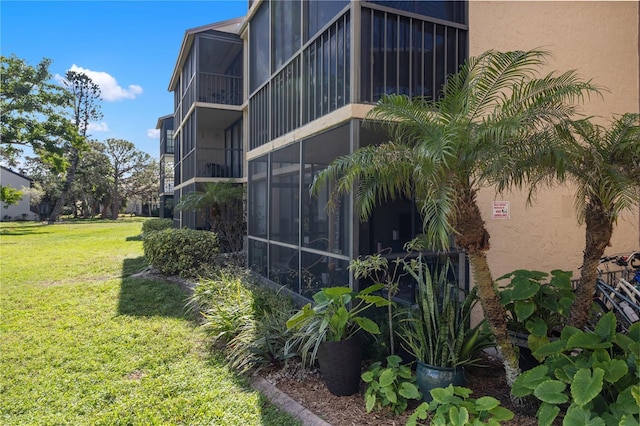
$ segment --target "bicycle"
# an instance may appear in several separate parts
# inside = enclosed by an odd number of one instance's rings
[[[612,263],[623,268],[620,272],[620,275],[614,285],[605,282],[602,278],[602,269],[596,283],[596,293],[594,296],[594,307],[592,316],[595,321],[604,313],[612,311],[616,315],[619,331],[626,332],[632,324],[640,321],[640,252],[633,252],[626,256],[611,256],[603,257],[600,261],[601,264],[608,264]]]

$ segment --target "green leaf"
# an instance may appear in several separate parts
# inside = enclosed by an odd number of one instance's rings
[[[627,388],[619,394],[615,402],[617,410],[625,414],[629,414],[633,415],[640,414],[639,410],[640,402],[640,398],[634,398],[633,391],[634,387],[638,391],[640,391],[640,385],[635,385]]]
[[[496,421],[506,421],[510,420],[514,418],[514,413],[506,408],[501,406],[497,406],[489,411],[489,412]]]
[[[390,387],[386,387],[382,389],[381,389],[383,393],[390,402],[394,404],[397,403],[397,395],[394,390]]]
[[[631,389],[631,394],[638,405],[640,405],[640,385],[634,385]]]
[[[568,401],[568,396],[564,392],[566,386],[563,382],[556,380],[546,380],[538,385],[534,390],[534,395],[539,399],[544,402],[551,404],[560,404],[564,403]]]
[[[387,362],[387,366],[397,368],[399,367],[402,361],[402,358],[396,355],[391,355],[386,358]]]
[[[373,372],[369,371],[365,371],[361,376],[361,378],[364,382],[368,383],[372,381],[374,377]]]
[[[602,368],[604,371],[604,380],[610,383],[615,383],[627,374],[629,370],[627,363],[621,359],[614,359],[609,361],[603,362],[595,362],[594,367]]]
[[[364,296],[358,296],[358,298],[363,300],[364,301],[369,304],[375,305],[377,307],[381,307],[389,305],[391,302],[387,299],[383,297],[374,295],[368,295]]]
[[[369,394],[371,395],[366,395],[365,399],[366,407],[366,411],[369,412],[372,410],[375,405],[376,401],[376,396],[373,394]]]
[[[580,331],[580,332],[574,334],[568,339],[567,344],[568,349],[572,348],[591,349],[610,348],[612,345],[612,343],[607,341],[603,342],[597,334]]]
[[[534,318],[526,322],[526,327],[529,332],[533,335],[538,336],[547,336],[548,329],[547,325],[543,319],[539,318]]]
[[[551,271],[552,277],[549,284],[559,289],[567,290],[571,291],[573,290],[571,282],[572,271],[553,270]]]
[[[513,286],[513,290],[511,296],[513,300],[522,300],[527,299],[533,297],[537,293],[540,288],[540,284],[531,281],[527,278],[521,277],[514,277],[512,281]]]
[[[381,387],[385,387],[389,386],[395,381],[397,377],[393,369],[386,369],[381,372],[379,379],[379,382]]]
[[[421,394],[417,386],[411,383],[403,382],[400,387],[398,391],[399,394],[406,399],[420,399],[422,395]]]
[[[540,406],[538,410],[537,415],[539,426],[551,426],[559,413],[560,413],[560,408],[556,405],[545,403],[543,402]]]
[[[484,396],[477,399],[475,403],[478,410],[483,411],[488,411],[498,406],[500,403],[498,400],[492,397],[488,396]]]
[[[466,426],[469,421],[469,414],[465,407],[461,407],[459,408],[454,406],[450,408],[449,413],[450,424],[453,426]]]
[[[607,312],[599,321],[595,328],[595,333],[603,339],[611,340],[615,334],[616,324],[616,320],[615,315],[611,312]]]
[[[533,355],[538,359],[543,359],[548,356],[558,354],[563,352],[566,348],[566,341],[563,339],[559,339],[548,343],[540,347],[534,351]]]
[[[384,288],[384,284],[375,284],[361,290],[358,294],[358,296],[363,296],[380,290]]]
[[[473,392],[471,389],[461,386],[453,386],[452,389],[454,394],[460,396],[465,399],[469,397]]]
[[[535,311],[536,306],[534,302],[530,300],[517,300],[514,304],[514,310],[516,314],[517,319],[519,322],[523,322],[531,316]]]
[[[519,375],[516,379],[511,390],[512,395],[519,397],[523,397],[531,394],[538,385],[549,379],[547,375],[549,369],[544,365],[540,365]]]
[[[342,296],[346,294],[350,294],[352,290],[348,287],[347,287],[341,286],[343,287],[333,287],[325,288],[321,290],[321,294],[328,296],[333,299],[339,300]]]
[[[432,397],[433,401],[440,403],[444,403],[447,400],[453,396],[454,390],[453,386],[450,385],[446,388],[436,388],[429,390]]]
[[[549,343],[549,338],[545,335],[540,336],[532,334],[530,334],[527,340],[529,348],[533,353],[536,358],[540,361],[544,360],[544,356],[537,357],[536,352],[539,348],[543,347],[545,344]]]
[[[640,422],[637,420],[635,416],[631,415],[624,415],[621,420],[618,426],[640,426]]]
[[[595,368],[592,375],[592,371],[588,369],[580,369],[574,376],[573,382],[571,385],[571,393],[574,403],[581,407],[583,407],[597,396],[602,391],[603,385],[604,370],[600,368]]]
[[[605,422],[601,418],[597,417],[592,418],[591,415],[592,415],[591,411],[572,404],[567,411],[563,422],[563,426],[605,426]]]
[[[356,323],[365,331],[371,334],[380,334],[380,330],[378,325],[370,319],[365,317],[356,317],[352,319]]]

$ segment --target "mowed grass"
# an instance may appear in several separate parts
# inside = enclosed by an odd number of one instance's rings
[[[72,222],[50,226],[35,223],[0,223],[0,425],[295,425],[299,423],[273,406],[260,394],[252,390],[246,380],[227,368],[223,359],[206,348],[205,336],[184,310],[186,294],[175,284],[131,277],[145,266],[141,240],[134,238],[141,233],[141,220]]]

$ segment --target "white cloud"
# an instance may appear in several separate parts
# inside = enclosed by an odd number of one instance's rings
[[[159,139],[160,135],[160,129],[148,129],[147,132],[147,137],[153,139]]]
[[[108,123],[104,122],[99,122],[101,123],[89,123],[87,127],[88,132],[94,131],[92,132],[105,132],[109,131]]]
[[[90,77],[92,81],[100,87],[101,91],[101,97],[106,101],[116,101],[124,99],[134,99],[139,95],[143,93],[143,88],[138,85],[130,85],[126,88],[121,87],[113,76],[105,72],[86,69],[73,64],[69,70],[79,73],[83,73]],[[59,81],[63,79],[63,76],[57,75],[54,77]]]

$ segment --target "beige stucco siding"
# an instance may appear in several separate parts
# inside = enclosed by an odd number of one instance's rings
[[[469,7],[469,29],[470,55],[476,55],[488,49],[505,50],[543,48],[554,54],[547,71],[576,69],[581,76],[609,89],[602,99],[589,99],[584,106],[584,114],[598,117],[600,123],[606,122],[612,115],[627,112],[639,112],[639,54],[638,43],[639,3],[635,1],[619,2],[573,2],[477,1],[471,0]],[[577,225],[573,202],[573,192],[570,185],[538,194],[534,207],[527,207],[523,195],[513,193],[498,195],[492,189],[482,190],[478,199],[491,236],[490,265],[495,276],[517,268],[535,268],[545,270],[557,268],[575,270],[580,265],[584,239],[584,228]],[[640,240],[638,208],[620,220],[614,234],[612,246],[607,253],[615,253],[638,249]],[[493,200],[510,201],[510,219],[492,220],[492,204]]]

